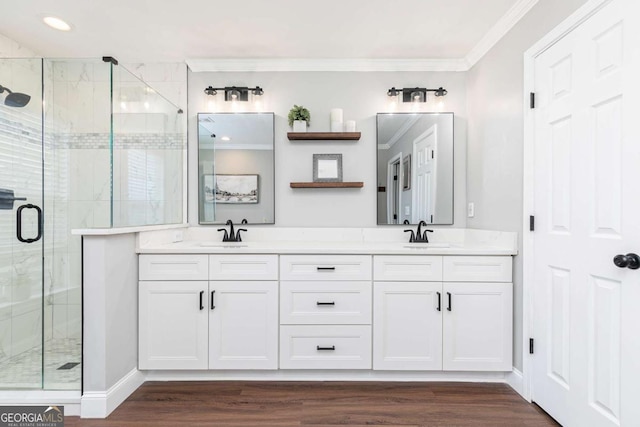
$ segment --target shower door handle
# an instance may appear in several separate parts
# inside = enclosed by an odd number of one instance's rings
[[[43,223],[42,212],[41,208],[35,205],[31,204],[26,204],[21,206],[17,209],[16,228],[16,235],[18,240],[25,243],[33,243],[41,239],[43,230]],[[35,209],[37,213],[38,229],[36,238],[27,238],[25,239],[22,235],[22,213],[24,209]]]

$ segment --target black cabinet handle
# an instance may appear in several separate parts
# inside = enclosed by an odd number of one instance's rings
[[[318,266],[317,269],[319,271],[335,271],[336,268],[334,267],[322,267]]]
[[[319,306],[335,306],[335,302],[322,302],[318,301],[317,304]]]
[[[215,303],[214,299],[215,295],[215,290],[214,290],[212,291],[211,292],[211,310],[214,310],[215,308]]]
[[[450,292],[447,292],[448,300],[448,304],[447,311],[452,311],[452,296]]]
[[[437,311],[441,312],[441,293],[439,292],[437,292],[438,302]]]
[[[204,308],[203,298],[204,294],[205,291],[200,291],[199,298],[199,306],[200,310],[203,310]]]
[[[35,205],[31,204],[26,204],[21,206],[17,209],[16,226],[16,235],[17,239],[21,242],[28,243],[33,243],[41,239],[43,231],[43,225],[42,212],[41,208]],[[22,233],[22,213],[24,209],[35,209],[37,213],[37,223],[38,221],[37,236],[34,238],[23,238]]]
[[[317,346],[317,350],[320,351],[335,351],[335,345],[330,347],[325,347]]]

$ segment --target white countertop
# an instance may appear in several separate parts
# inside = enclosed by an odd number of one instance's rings
[[[162,234],[158,232],[140,233],[137,252],[144,254],[373,254],[414,255],[418,254],[437,255],[517,255],[517,237],[516,233],[461,229],[436,230],[433,234],[432,243],[408,243],[407,236],[402,230],[348,229],[281,229],[275,234],[272,229],[253,229],[244,235],[246,242],[221,242],[219,234],[196,228],[191,228],[178,235],[168,230]]]

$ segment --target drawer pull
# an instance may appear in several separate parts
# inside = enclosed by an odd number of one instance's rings
[[[335,306],[335,302],[322,302],[318,301],[317,304],[319,306]]]
[[[320,351],[335,351],[335,345],[330,347],[325,347],[317,346],[317,350]]]
[[[452,294],[449,292],[447,292],[448,298],[448,304],[447,311],[452,311],[452,302],[451,304],[452,298]]]
[[[200,291],[199,298],[199,309],[202,310],[204,309],[203,301],[204,291]]]
[[[322,267],[318,266],[317,269],[319,271],[335,271],[336,267]]]
[[[211,292],[211,310],[214,310],[215,308],[215,299],[214,301],[215,294],[215,290],[214,290],[212,291]]]
[[[438,302],[437,311],[441,312],[441,293],[439,292],[437,292]]]

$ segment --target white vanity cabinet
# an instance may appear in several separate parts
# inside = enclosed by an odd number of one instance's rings
[[[278,272],[277,255],[164,255],[139,255],[139,369],[175,370],[224,369],[278,369]]]
[[[208,315],[207,304],[208,278],[208,255],[140,255],[139,268],[139,369],[208,369]]]
[[[280,369],[371,369],[371,311],[372,307],[371,272],[371,255],[280,255],[280,281]]]
[[[447,256],[403,255],[399,256],[374,256],[374,281],[373,366],[375,370],[434,370],[457,371],[510,371],[512,367],[512,301],[511,256]],[[395,276],[402,279],[392,281]]]
[[[210,255],[209,284],[210,309],[209,316],[209,369],[278,369],[278,272],[277,255]]]

